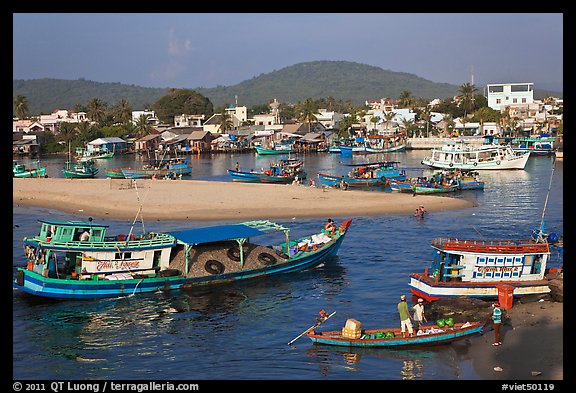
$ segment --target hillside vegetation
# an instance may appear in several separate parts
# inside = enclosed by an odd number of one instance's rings
[[[458,94],[459,86],[443,83],[435,83],[412,74],[385,70],[378,67],[346,61],[314,61],[297,64],[253,78],[232,86],[220,86],[213,88],[197,88],[180,86],[176,88],[187,88],[195,90],[209,99],[215,107],[232,104],[237,96],[238,105],[250,107],[268,103],[275,98],[282,103],[297,103],[309,98],[318,99],[328,97],[352,102],[355,105],[361,105],[368,99],[379,99],[385,97],[398,98],[403,90],[407,90],[415,97],[431,99],[451,97]],[[150,107],[169,91],[164,88],[150,88],[124,84],[96,82],[82,79],[76,80],[45,79],[13,80],[13,97],[21,95],[27,98],[30,115],[50,113],[56,109],[75,109],[78,105],[83,106],[96,97],[111,106],[117,104],[120,99],[127,99],[134,110],[142,110]]]

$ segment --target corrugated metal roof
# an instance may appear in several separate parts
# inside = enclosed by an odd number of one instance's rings
[[[226,240],[262,235],[266,233],[243,224],[236,224],[234,225],[225,225],[191,229],[180,231],[168,232],[168,234],[173,236],[183,242],[190,244],[198,244]]]

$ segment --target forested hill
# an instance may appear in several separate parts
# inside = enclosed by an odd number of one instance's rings
[[[232,86],[220,86],[213,88],[199,88],[184,86],[173,87],[192,89],[209,98],[215,108],[224,105],[234,104],[237,98],[238,105],[249,107],[268,103],[275,98],[282,103],[295,103],[310,98],[316,99],[330,97],[351,102],[356,105],[361,105],[367,100],[375,100],[385,97],[398,98],[403,90],[408,90],[414,97],[431,99],[451,97],[458,94],[459,86],[445,83],[435,83],[412,74],[388,71],[378,67],[346,61],[314,61],[297,64],[261,75]],[[90,100],[98,98],[114,106],[121,99],[127,99],[134,110],[142,110],[150,106],[166,93],[166,88],[150,88],[118,83],[105,83],[86,80],[35,79],[35,80],[13,80],[13,97],[20,95],[27,97],[30,114],[50,113],[56,109],[73,109],[78,105],[87,105]],[[477,86],[478,90],[482,92],[482,86]]]

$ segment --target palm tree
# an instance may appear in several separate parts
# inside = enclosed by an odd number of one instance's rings
[[[300,113],[299,120],[304,122],[308,124],[308,132],[311,132],[311,123],[318,121],[316,116],[317,110],[316,103],[311,98],[307,98],[304,103],[300,104],[300,108],[299,113]]]
[[[413,120],[407,118],[403,118],[401,122],[403,127],[406,131],[406,136],[410,136],[410,134],[413,138],[414,130],[414,126],[415,124]],[[412,136],[411,134],[412,132]]]
[[[376,127],[377,123],[382,119],[378,116],[373,116],[370,118],[370,122],[374,124],[374,126],[373,130],[376,130]]]
[[[29,108],[28,107],[28,102],[26,97],[21,95],[17,95],[14,99],[14,109],[16,116],[20,119],[24,119],[28,117]]]
[[[466,119],[466,114],[472,112],[474,108],[474,98],[477,91],[475,85],[468,83],[463,84],[465,85],[460,86],[459,91],[461,94],[459,97],[460,101],[460,105],[464,111],[464,119]]]
[[[220,125],[219,130],[222,132],[227,133],[225,132],[233,127],[233,122],[231,116],[228,112],[224,111],[220,118]]]
[[[145,114],[141,114],[136,121],[135,127],[134,130],[136,133],[137,138],[141,138],[144,136],[149,134],[152,127],[151,126],[148,122],[148,118]]]
[[[395,113],[391,111],[391,112],[386,113],[384,114],[386,125],[386,129],[389,130],[390,128],[390,123],[395,116]]]
[[[422,110],[421,115],[422,119],[426,122],[426,136],[428,139],[429,135],[429,125],[432,117],[431,112],[428,106],[427,106]]]
[[[399,105],[403,108],[412,108],[413,105],[415,100],[411,92],[407,90],[403,90],[405,91],[402,91],[399,97]]]
[[[115,109],[115,116],[114,114],[115,119],[121,123],[125,124],[131,121],[132,117],[132,108],[127,99],[120,99]]]
[[[77,136],[80,141],[85,145],[90,141],[93,140],[96,134],[96,130],[91,126],[89,122],[85,121],[79,123],[76,129],[77,131]]]
[[[451,134],[454,127],[455,123],[451,115],[450,114],[446,114],[444,115],[443,116],[443,121],[445,125],[444,128],[444,133],[445,135],[449,135]]]
[[[87,114],[89,119],[95,122],[100,124],[104,120],[105,116],[105,112],[108,105],[103,101],[97,98],[93,98],[88,104],[88,112]]]
[[[70,156],[71,143],[76,137],[78,133],[78,129],[73,123],[64,122],[59,125],[58,129],[57,140],[64,142],[68,145],[68,150],[69,160],[71,159]]]

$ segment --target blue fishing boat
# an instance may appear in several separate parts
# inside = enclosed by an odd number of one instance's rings
[[[446,344],[480,333],[485,325],[479,322],[466,322],[464,323],[456,323],[451,326],[443,326],[435,325],[427,326],[416,333],[411,337],[403,337],[400,328],[358,329],[356,335],[352,334],[346,332],[345,328],[341,331],[332,331],[320,332],[312,330],[306,335],[315,344],[321,344],[334,346],[357,347],[380,348],[397,348]]]
[[[393,179],[402,180],[406,179],[406,171],[398,166],[399,162],[395,161],[386,161],[382,162],[378,162],[358,164],[342,164],[352,168],[346,175],[339,176],[323,173],[318,173],[319,180],[322,185],[330,187],[340,187],[344,185],[352,187],[360,187],[385,186],[389,179]]]
[[[153,160],[139,168],[121,168],[121,171],[124,178],[131,179],[171,178],[178,178],[182,176],[188,176],[192,174],[193,168],[188,158],[183,159]],[[109,177],[119,177],[119,173],[111,172]]]
[[[326,235],[320,228],[316,233],[295,239],[289,239],[290,228],[267,220],[243,222],[238,224],[213,226],[161,233],[147,232],[109,235],[108,225],[99,224],[90,220],[82,221],[40,220],[39,234],[22,239],[27,263],[26,267],[19,267],[14,276],[13,287],[36,296],[63,299],[85,299],[124,296],[133,294],[228,283],[309,269],[336,255],[351,223],[351,219],[344,221],[332,235]],[[251,242],[254,238],[272,234],[281,235],[279,239],[258,244]]]
[[[237,182],[262,183],[270,183],[285,184],[292,183],[295,179],[300,180],[305,179],[307,175],[303,168],[303,161],[295,159],[285,159],[272,163],[268,169],[259,171],[252,170],[248,171],[242,171],[238,169],[227,169],[227,171],[232,178],[232,181]]]

